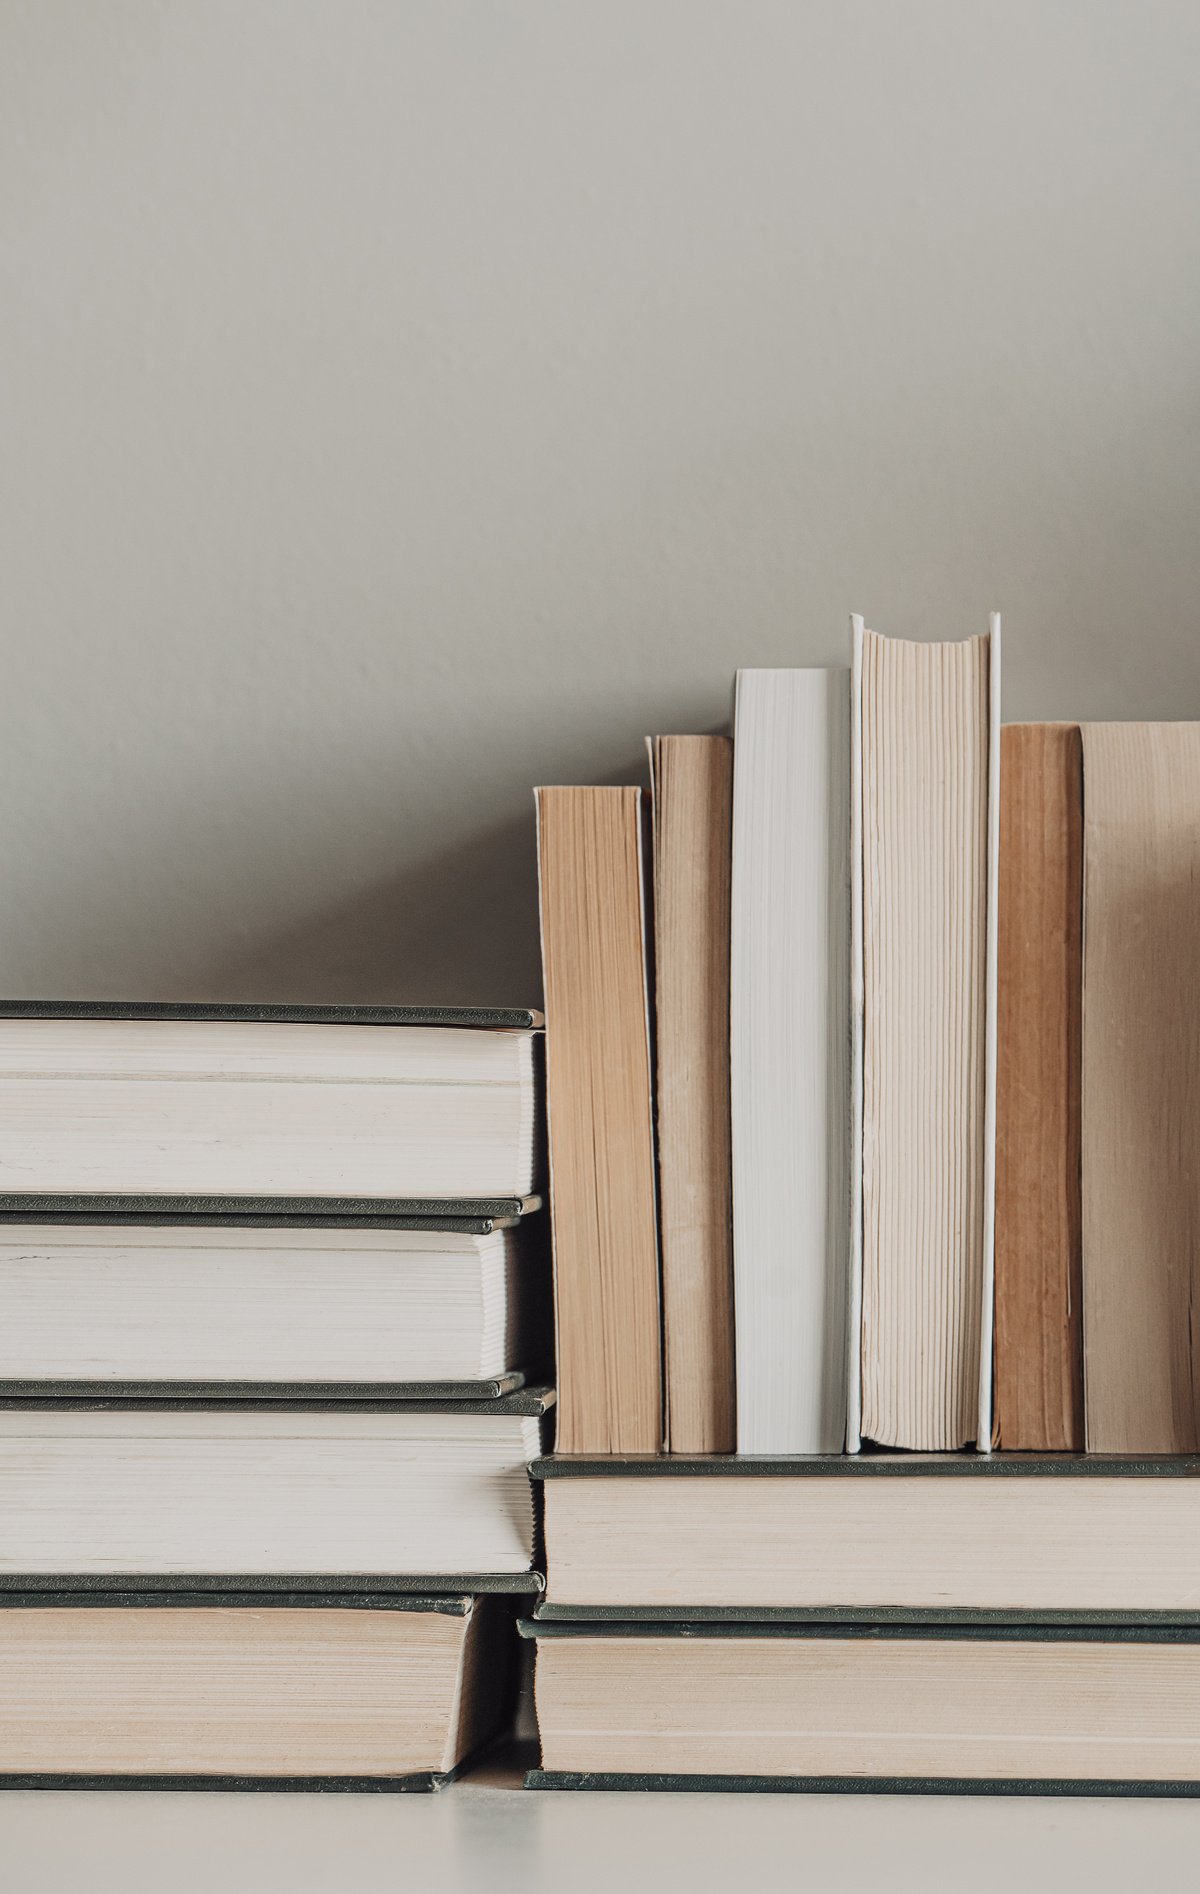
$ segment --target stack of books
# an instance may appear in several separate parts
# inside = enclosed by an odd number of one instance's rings
[[[649,810],[637,788],[538,791],[559,1393],[558,1450],[533,1467],[544,1494],[548,1592],[521,1628],[534,1642],[542,1764],[530,1784],[1200,1792],[1200,1333],[1195,1322],[1200,1206],[1195,1180],[1200,1038],[1193,963],[1200,930],[1200,725],[1000,725],[999,620],[958,645],[886,640],[854,620],[846,670],[740,672],[732,735],[654,739]]]
[[[0,1012],[0,1782],[425,1788],[443,1780],[504,1725],[511,1703],[516,1599],[537,1591],[534,1502],[527,1471],[554,1395],[537,1381],[549,1362],[540,1202],[540,1016],[526,1011],[9,1004]]]

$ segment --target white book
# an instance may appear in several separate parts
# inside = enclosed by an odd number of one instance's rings
[[[997,900],[999,825],[1000,626],[993,614],[989,634],[957,643],[918,643],[879,637],[853,618],[853,984],[855,1195],[851,1252],[848,1445],[853,1451],[865,1436],[880,1445],[932,1451],[991,1446],[995,1135]]]
[[[534,1547],[534,1508],[526,1463],[539,1452],[540,1414],[553,1397],[535,1393],[445,1405],[202,1404],[10,1405],[0,1410],[0,1575],[514,1575],[530,1569]]]
[[[535,1305],[547,1286],[535,1229],[499,1226],[484,1234],[364,1227],[347,1222],[320,1226],[0,1224],[0,1384],[52,1382],[101,1392],[118,1384],[202,1384],[202,1393],[229,1383],[379,1386],[402,1384],[484,1384],[537,1364],[546,1352]]]
[[[541,1016],[522,1010],[165,1006],[0,1002],[0,1194],[90,1198],[133,1196],[393,1200],[485,1200],[524,1197],[535,1189],[537,1164],[537,1043]]]
[[[736,685],[731,937],[731,1089],[738,1452],[764,1454],[838,1452],[844,1444],[846,1418],[846,1319],[850,1207],[849,817],[850,813],[849,674],[845,669],[741,670]]]

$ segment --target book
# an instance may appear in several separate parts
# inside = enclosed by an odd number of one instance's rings
[[[991,633],[954,644],[924,644],[879,637],[854,620],[858,750],[854,768],[862,799],[854,873],[861,886],[861,963],[853,973],[862,1008],[861,1228],[851,1297],[860,1333],[859,1413],[850,1413],[848,1436],[891,1447],[942,1451],[992,1443],[992,1287],[995,1141],[996,895],[999,806],[999,619],[993,615]]]
[[[1082,1303],[1081,1083],[1083,880],[1083,789],[1081,736],[1078,724],[1010,724],[1001,731],[998,975],[995,1278],[995,1435],[1002,1449],[1081,1452],[1084,1448]]]
[[[1084,935],[1082,1100],[1084,1377],[1087,1445],[1090,1451],[1139,1454],[1195,1451],[1200,1442],[1197,1384],[1200,1350],[1194,1314],[1200,1241],[1200,1201],[1196,1188],[1197,1102],[1200,1097],[1200,1018],[1195,1005],[1197,941],[1200,931],[1200,723],[1084,725]]]
[[[849,677],[845,670],[742,670],[736,682],[731,920],[731,1096],[738,1451],[785,1453],[841,1449],[846,1429],[846,1308],[851,1194],[849,1137]]]
[[[529,1787],[722,1788],[898,1792],[1200,1794],[1200,1630],[1193,1628],[691,1624],[676,1625],[524,1623],[521,1633],[536,1640],[536,1696],[543,1765],[526,1779]]]
[[[554,1397],[544,1389],[489,1400],[387,1402],[126,1400],[0,1399],[0,1575],[110,1576],[114,1574],[423,1574],[435,1582],[474,1573],[525,1574],[533,1565],[535,1517],[526,1463],[538,1451],[541,1419]]]
[[[10,1223],[0,1220],[0,1392],[143,1392],[167,1382],[179,1393],[259,1390],[358,1393],[501,1393],[523,1385],[523,1369],[544,1366],[550,1352],[540,1310],[549,1288],[537,1223],[511,1221],[484,1234],[396,1229],[347,1220],[316,1225]]]
[[[447,1780],[503,1723],[511,1700],[512,1608],[498,1597],[336,1594],[22,1593],[0,1593],[0,1788],[62,1787],[430,1789]]]
[[[1063,1621],[1081,1614],[1178,1613],[1200,1624],[1195,1578],[1200,1556],[1200,1460],[1188,1457],[1141,1460],[1093,1456],[863,1455],[787,1459],[718,1456],[690,1459],[546,1457],[531,1469],[543,1492],[549,1603],[576,1616],[582,1608],[695,1616],[703,1610],[926,1615],[1033,1612]]]
[[[730,882],[733,751],[729,737],[714,735],[657,737],[649,742],[653,791],[656,1075],[666,1442],[670,1450],[688,1453],[731,1451],[736,1444],[730,1157]]]
[[[211,1198],[269,1202],[523,1199],[537,1188],[537,1015],[530,1012],[432,1009],[167,1006],[7,1002],[0,1005],[0,1196],[12,1203],[42,1193],[70,1207],[145,1196],[181,1202]]]
[[[567,1451],[659,1451],[663,1435],[657,1210],[652,1109],[641,792],[635,788],[544,787],[537,790],[540,908],[547,1037],[546,1096],[550,1151],[559,1443]]]

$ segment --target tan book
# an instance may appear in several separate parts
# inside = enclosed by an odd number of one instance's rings
[[[660,1219],[667,1445],[673,1452],[726,1453],[735,1449],[735,1401],[730,1146],[729,952],[733,746],[728,736],[661,736],[650,740],[654,818],[655,965]]]
[[[988,636],[944,644],[887,639],[856,627],[855,678],[862,677],[855,771],[861,770],[861,956],[854,969],[862,984],[862,1177],[861,1216],[861,1293],[861,1435],[881,1445],[938,1451],[991,1443],[991,1273],[994,1194],[995,872],[998,823],[999,623]],[[852,1385],[850,1439],[856,1435]]]
[[[595,1625],[533,1622],[520,1630],[537,1641],[536,1691],[543,1766],[528,1778],[530,1787],[754,1789],[778,1784],[833,1792],[971,1789],[976,1793],[1112,1792],[1194,1793],[1200,1784],[1200,1644],[1193,1629],[1090,1630],[1083,1638],[1053,1627],[931,1627],[914,1635],[910,1627],[826,1625]]]
[[[566,1617],[663,1612],[684,1619],[728,1612],[797,1612],[821,1619],[852,1614],[873,1622],[887,1612],[943,1618],[949,1612],[1040,1613],[1053,1623],[1102,1614],[1173,1612],[1196,1618],[1196,1573],[1200,1566],[1200,1508],[1197,1504],[1197,1462],[1081,1456],[877,1454],[840,1456],[645,1458],[551,1456],[533,1463],[532,1475],[543,1491],[548,1591],[539,1611]]]
[[[547,1037],[547,1084],[556,1323],[559,1449],[566,1452],[660,1452],[663,1440],[658,1254],[644,912],[641,792],[637,788],[551,787],[537,790],[541,928]]]
[[[512,1607],[501,1598],[330,1599],[286,1594],[139,1597],[111,1604],[99,1592],[41,1596],[0,1592],[0,1773],[88,1784],[212,1782],[222,1779],[309,1782],[406,1778],[406,1786],[433,1786],[497,1729],[508,1709]]]
[[[1200,1149],[1200,1011],[1196,1003],[1200,934],[1200,723],[1084,725],[1083,1260],[1086,1433],[1088,1451],[1130,1454],[1194,1452],[1200,1444],[1196,1383],[1200,1361],[1195,1315],[1200,1226],[1197,1160]]]
[[[1077,724],[1006,725],[1001,738],[995,1303],[996,1431],[1000,1447],[1022,1451],[1083,1451],[1082,1245],[1080,1163],[1082,964],[1082,743]]]

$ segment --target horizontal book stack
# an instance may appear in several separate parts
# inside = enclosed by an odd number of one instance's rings
[[[538,792],[560,1421],[558,1450],[533,1466],[544,1497],[548,1590],[521,1628],[534,1643],[542,1764],[529,1785],[1200,1793],[1199,1465],[1193,1303],[1200,1214],[1192,1176],[1200,1055],[1191,961],[1200,928],[1200,726],[1000,725],[999,632],[945,646],[883,639],[855,620],[847,670],[739,673],[732,735],[655,740],[649,818],[636,788]]]
[[[539,1382],[549,1362],[540,1202],[540,1016],[526,1012],[8,1005],[0,1011],[0,1784],[434,1787],[504,1726],[512,1703],[515,1599],[536,1593],[534,1501],[527,1472],[554,1394]]]

